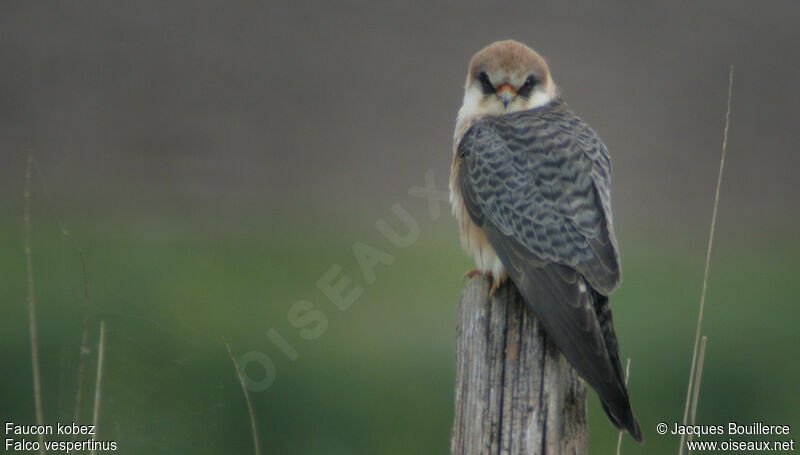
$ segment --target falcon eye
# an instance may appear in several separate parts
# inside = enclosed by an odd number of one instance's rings
[[[536,84],[536,80],[534,76],[529,76],[525,81],[521,87],[517,91],[520,96],[527,97],[530,95],[532,90]]]
[[[488,76],[484,71],[478,74],[477,78],[481,85],[483,93],[487,95],[494,94],[496,90],[490,81]]]

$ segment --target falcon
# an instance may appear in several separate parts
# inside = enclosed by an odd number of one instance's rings
[[[547,334],[578,373],[596,392],[608,417],[615,426],[628,431],[635,440],[642,443],[641,429],[631,409],[620,360],[608,297],[620,281],[619,256],[613,231],[610,195],[611,164],[606,148],[594,131],[571,111],[561,98],[543,57],[520,42],[509,40],[493,43],[476,54],[470,61],[462,106],[458,112],[454,136],[454,149],[449,186],[451,207],[459,225],[463,248],[474,258],[477,268],[467,272],[468,278],[482,272],[493,278],[491,292],[510,278]]]

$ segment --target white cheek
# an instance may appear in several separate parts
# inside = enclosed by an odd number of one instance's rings
[[[487,98],[479,88],[472,86],[466,90],[464,96],[461,107],[459,110],[457,118],[457,126],[462,125],[467,122],[476,118],[488,115],[498,115],[509,112],[504,107],[500,101],[493,97]],[[458,131],[458,127],[455,129]]]
[[[470,87],[465,91],[461,107],[458,112],[457,119],[457,124],[460,125],[464,122],[470,120],[475,117],[482,115],[480,106],[483,95],[481,91],[473,87]]]
[[[554,94],[547,91],[541,90],[536,90],[531,96],[528,100],[526,104],[526,109],[532,109],[540,107],[550,103],[555,98]]]

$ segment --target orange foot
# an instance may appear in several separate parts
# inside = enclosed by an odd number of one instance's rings
[[[474,268],[468,270],[464,275],[463,279],[470,279],[476,276],[482,274],[492,279],[492,284],[490,290],[490,297],[494,297],[495,294],[499,287],[502,283],[502,278],[496,279],[491,271],[483,271],[479,269]]]
[[[490,271],[483,271],[479,269],[475,268],[471,268],[473,269],[469,269],[464,275],[463,278],[464,280],[473,278],[477,275],[481,275],[482,274],[487,276],[491,278],[493,277],[493,273]]]

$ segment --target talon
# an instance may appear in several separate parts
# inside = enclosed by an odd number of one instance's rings
[[[500,285],[501,284],[502,284],[500,279],[492,279],[492,283],[489,294],[490,298],[493,298]]]
[[[508,275],[504,272],[498,276],[493,278],[492,285],[490,291],[490,298],[494,297],[494,296],[497,291],[505,282],[508,277]]]

